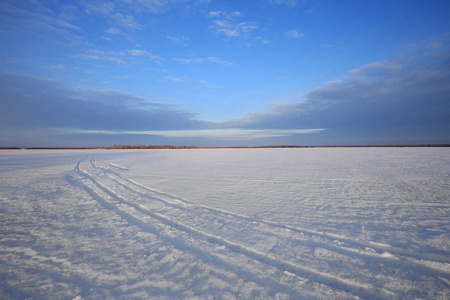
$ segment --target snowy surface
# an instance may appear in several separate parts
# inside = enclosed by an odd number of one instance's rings
[[[59,150],[40,151],[20,150],[0,152],[0,299],[149,299],[197,299],[359,299],[450,299],[450,148],[316,148],[312,149],[260,149],[93,151]]]

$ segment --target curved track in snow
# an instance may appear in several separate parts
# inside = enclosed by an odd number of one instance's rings
[[[447,286],[450,273],[449,266],[450,258],[444,255],[421,253],[384,244],[359,240],[344,236],[286,225],[271,221],[261,220],[233,212],[204,205],[197,205],[181,197],[153,189],[128,178],[122,174],[129,169],[110,162],[108,167],[96,166],[95,157],[85,158],[77,163],[75,168],[86,191],[104,207],[114,212],[128,222],[139,227],[143,230],[156,234],[182,249],[196,254],[200,260],[204,260],[218,268],[224,268],[235,273],[246,274],[262,285],[268,284],[295,296],[298,286],[286,283],[286,280],[275,280],[269,276],[260,276],[268,269],[268,273],[297,278],[295,282],[314,282],[365,299],[396,299],[404,296],[388,288],[388,277],[394,275],[397,270],[410,270],[442,280]],[[347,260],[351,263],[363,264],[347,270],[336,270],[336,254],[341,259]],[[381,280],[374,282],[373,269],[379,270]],[[356,277],[351,269],[357,269],[359,273]],[[370,269],[364,270],[366,264],[370,264]]]

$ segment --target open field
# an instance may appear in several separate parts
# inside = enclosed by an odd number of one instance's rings
[[[0,152],[0,299],[106,299],[146,299],[150,298],[229,299],[267,298],[281,299],[450,299],[450,148],[314,148],[310,149],[207,149],[185,150],[5,150]]]

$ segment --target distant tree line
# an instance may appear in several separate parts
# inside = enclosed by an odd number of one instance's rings
[[[19,147],[0,147],[0,150],[18,150],[22,149],[39,150],[72,150],[85,149],[89,150],[104,149],[241,149],[264,148],[352,148],[375,147],[379,148],[384,147],[450,147],[450,144],[421,144],[419,145],[331,145],[309,146],[301,146],[281,145],[259,146],[243,146],[221,147],[207,147],[185,146],[161,145],[115,145],[111,147],[25,147],[27,148]]]
[[[119,145],[115,145],[112,147],[108,147],[108,149],[194,149],[199,147],[191,146],[183,146],[163,145]]]
[[[220,147],[207,147],[185,146],[161,145],[115,145],[112,147],[108,147],[104,149],[220,149],[224,148],[224,149],[257,148],[351,148],[374,147],[450,147],[450,144],[422,144],[420,145],[331,145],[309,146],[302,146],[280,145],[258,146],[242,146]]]

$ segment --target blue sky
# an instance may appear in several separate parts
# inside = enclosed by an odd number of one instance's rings
[[[450,1],[340,1],[276,0],[234,1],[199,0],[119,0],[111,1],[3,0],[0,4],[0,146],[106,146],[116,144],[163,144],[209,146],[260,145],[401,144],[450,143]]]

